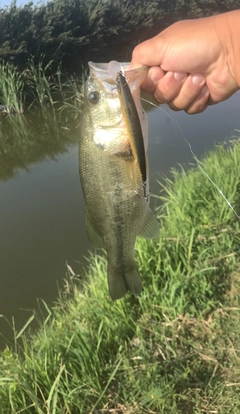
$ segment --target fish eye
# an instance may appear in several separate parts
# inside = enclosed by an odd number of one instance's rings
[[[98,103],[100,96],[100,95],[97,91],[93,91],[89,93],[88,96],[88,100],[93,104],[94,104]]]

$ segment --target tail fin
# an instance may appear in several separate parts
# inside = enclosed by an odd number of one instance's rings
[[[114,301],[121,298],[126,294],[128,290],[135,295],[139,295],[142,290],[142,282],[136,265],[131,269],[124,273],[124,269],[108,268],[108,280],[109,292],[112,299]]]

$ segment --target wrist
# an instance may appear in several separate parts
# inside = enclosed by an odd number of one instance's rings
[[[223,29],[221,32],[222,44],[224,44],[227,50],[227,54],[228,64],[229,70],[233,78],[236,83],[236,86],[239,90],[240,86],[240,10],[236,10],[219,16],[219,20],[220,24]]]

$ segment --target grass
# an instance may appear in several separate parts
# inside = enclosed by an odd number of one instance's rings
[[[40,323],[36,333],[29,333],[29,323],[19,332],[14,332],[15,340],[12,347],[7,347],[0,355],[0,414],[32,413],[71,414],[101,413],[196,414],[201,413],[238,414],[240,409],[239,391],[240,357],[240,263],[239,259],[240,241],[239,232],[240,222],[212,184],[206,178],[199,169],[187,171],[173,172],[173,177],[162,186],[162,206],[158,213],[161,226],[161,233],[158,241],[146,241],[139,238],[136,247],[136,255],[143,281],[144,290],[139,298],[128,296],[114,303],[110,300],[107,289],[105,257],[93,254],[89,258],[87,273],[78,277],[68,270],[65,289],[59,296],[58,302],[52,310],[43,302],[33,317]],[[238,210],[240,194],[240,173],[239,169],[240,143],[235,141],[230,148],[219,147],[205,158],[202,164],[204,169],[224,193],[234,207]]]
[[[36,102],[41,107],[43,107],[44,103],[48,103],[50,107],[54,107],[54,103],[52,95],[52,91],[54,84],[52,78],[48,73],[51,68],[53,62],[49,61],[45,66],[41,60],[38,65],[35,65],[33,58],[29,61],[29,67],[25,73],[27,74],[26,79],[27,84],[30,90],[30,93],[33,98],[33,100],[30,106]]]
[[[21,72],[15,67],[10,63],[6,63],[0,60],[0,104],[5,106],[4,112],[11,113],[23,113],[23,107],[25,99],[25,96],[23,92],[24,84],[24,77],[25,71]]]
[[[13,64],[0,61],[0,105],[5,107],[3,112],[9,115],[18,113],[21,114],[30,109],[37,108],[44,111],[49,110],[56,111],[71,107],[80,112],[83,100],[83,92],[84,76],[68,76],[62,73],[60,64],[55,73],[52,68],[54,62],[50,61],[44,64],[44,55],[36,66],[34,59],[30,57],[27,68],[20,72]],[[82,66],[82,72],[84,75],[84,69]]]

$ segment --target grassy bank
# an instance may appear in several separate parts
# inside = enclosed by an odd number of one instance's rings
[[[162,188],[163,207],[159,211],[161,230],[160,239],[153,242],[139,239],[136,248],[136,255],[143,281],[144,290],[140,298],[128,297],[114,303],[109,298],[106,282],[106,263],[104,257],[94,255],[90,258],[87,276],[78,278],[68,275],[65,291],[61,293],[57,304],[52,311],[44,303],[34,317],[39,320],[39,331],[31,335],[26,334],[26,329],[15,333],[15,343],[13,349],[7,347],[0,357],[0,414],[25,413],[72,413],[129,413],[197,414],[204,413],[238,414],[240,409],[239,391],[240,357],[240,263],[239,259],[240,241],[239,232],[240,222],[212,184],[208,181],[198,168],[187,172],[174,172],[172,181],[168,180]],[[221,189],[237,211],[240,207],[240,144],[236,142],[230,149],[219,147],[204,160],[203,168]]]

